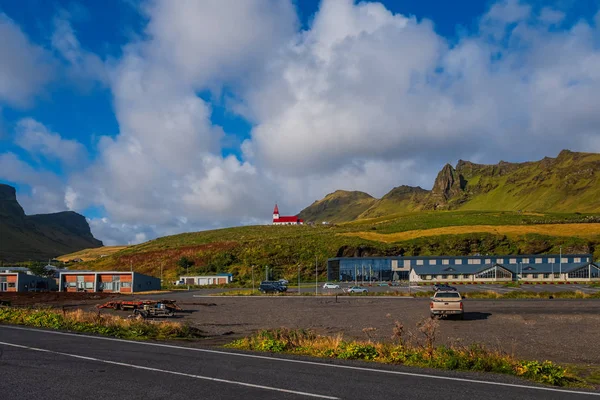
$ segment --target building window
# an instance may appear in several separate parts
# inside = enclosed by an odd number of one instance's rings
[[[589,278],[589,271],[588,266],[585,266],[585,267],[568,273],[568,277],[571,278]]]
[[[490,264],[492,262],[491,259],[485,259],[485,263],[488,264]]]
[[[504,263],[503,259],[502,258],[498,258],[497,260],[496,258],[496,262],[500,264]]]
[[[546,273],[544,274],[543,275],[544,279],[548,279],[550,275],[551,274]]]
[[[441,275],[437,275],[437,279],[442,279],[445,278]]]
[[[535,279],[537,279],[538,278],[538,274],[532,274],[532,278]]]
[[[131,288],[131,282],[121,282],[121,287],[124,288]]]
[[[459,279],[459,275],[453,275],[454,280],[455,279]]]
[[[473,259],[473,264],[480,265],[481,263],[481,259]]]
[[[575,257],[574,260],[575,263],[577,263],[581,262],[581,258],[579,257]]]
[[[421,258],[420,260],[416,260],[416,265],[423,265],[423,261]]]
[[[454,264],[457,265],[462,265],[462,259],[455,259],[455,260]]]
[[[529,263],[529,258],[524,258],[520,261],[523,263]]]
[[[85,289],[93,289],[93,282],[85,282]]]
[[[496,273],[494,268],[492,268],[487,270],[486,270],[476,274],[476,278],[479,279],[491,279],[496,277]]]
[[[431,275],[427,275],[426,278],[427,280],[431,280],[432,278],[432,276]]]
[[[560,278],[560,273],[554,273],[554,278]]]
[[[555,259],[553,258],[548,258],[548,261],[546,262],[550,263],[554,263],[555,261]]]
[[[542,258],[535,258],[535,263],[537,264],[541,264],[543,262]]]
[[[442,262],[443,265],[449,265],[449,259],[443,259]]]
[[[16,287],[16,283],[14,282],[8,282],[8,283],[7,287],[10,288],[14,288]]]
[[[517,263],[517,259],[515,258],[510,258],[509,260],[509,264],[515,264]]]
[[[429,265],[436,265],[436,261],[435,259],[431,259],[430,261],[429,259]]]

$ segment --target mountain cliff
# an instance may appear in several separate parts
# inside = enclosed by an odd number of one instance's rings
[[[349,209],[358,210],[366,206],[364,199],[359,204],[353,204],[351,199],[347,198],[342,207],[337,207],[336,203],[328,202],[326,218],[322,213],[323,209],[315,206],[323,203],[331,194],[302,211],[307,221],[316,221],[329,220],[339,222],[346,222],[361,219],[378,217],[418,210],[466,210],[564,212],[600,212],[600,154],[572,152],[564,149],[556,158],[545,157],[543,160],[519,163],[500,162],[492,165],[478,164],[468,161],[459,160],[455,168],[447,163],[438,174],[430,191],[419,187],[401,186],[395,188],[380,199],[376,199],[363,192],[344,192],[348,193],[362,193],[363,198],[369,198],[369,206],[360,214],[345,212]]]
[[[69,253],[87,248],[102,246],[102,242],[94,238],[85,217],[75,212],[64,212],[26,216],[22,208],[17,201],[15,188],[0,183],[0,261],[11,262],[34,260],[44,261],[62,254]]]

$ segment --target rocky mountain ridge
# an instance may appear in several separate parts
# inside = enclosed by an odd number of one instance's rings
[[[0,261],[4,262],[37,261],[44,261],[57,256],[88,248],[102,247],[103,243],[93,237],[88,223],[84,216],[74,212],[68,211],[50,214],[41,214],[27,216],[17,200],[15,187],[0,183]]]
[[[299,215],[307,221],[318,222],[322,221],[345,222],[421,210],[478,210],[558,212],[600,212],[600,154],[575,152],[563,149],[556,158],[546,157],[541,160],[516,163],[501,161],[496,164],[479,164],[459,159],[455,167],[447,163],[437,175],[431,190],[403,185],[393,189],[379,200],[363,192],[336,191],[301,211]],[[360,201],[355,203],[356,196],[350,193],[362,193]],[[353,214],[346,211],[354,210]]]

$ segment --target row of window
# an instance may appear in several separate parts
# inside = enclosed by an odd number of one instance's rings
[[[468,274],[456,274],[454,275],[419,275],[421,280],[442,279],[467,279],[472,275]],[[489,279],[512,278],[512,274],[504,273],[499,270],[495,277],[493,271],[489,271],[480,274],[476,274],[474,278],[481,279]],[[542,277],[545,279],[549,279],[551,275],[556,279],[560,278],[560,273],[549,274],[551,273],[545,273],[543,274],[522,274],[522,278],[540,279],[538,278]],[[580,269],[582,270],[575,271],[568,274],[569,278],[590,278],[590,271],[587,269]],[[594,268],[591,273],[591,278],[600,278],[600,271]]]
[[[466,260],[468,265],[490,264],[494,262],[499,264],[503,264],[506,262],[509,264],[519,264],[517,263],[527,264],[531,263],[540,264],[544,263],[544,258],[521,258],[523,259],[512,258],[480,259],[470,258]],[[441,265],[450,265],[450,259],[444,259],[440,260],[436,259],[425,260],[421,259],[416,259],[416,266],[429,265],[437,265],[438,261],[441,261]],[[583,262],[581,257],[575,257],[570,260],[564,256],[562,259],[562,263],[570,263],[568,262],[578,263]],[[547,258],[545,262],[549,264],[556,263],[560,263],[556,258]],[[463,259],[453,259],[453,265],[463,265]],[[409,267],[412,260],[404,260],[404,266]],[[426,260],[428,264],[424,264]]]
[[[66,282],[66,287],[72,288],[85,289],[94,289],[94,282],[84,282],[78,281],[76,282]],[[103,282],[98,285],[100,290],[115,290],[118,286],[111,282]],[[131,288],[131,282],[120,282],[120,288]]]

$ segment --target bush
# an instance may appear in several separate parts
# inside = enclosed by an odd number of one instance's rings
[[[5,307],[0,307],[0,323],[5,323],[71,331],[96,334],[134,340],[195,338],[202,336],[198,330],[178,323],[163,321],[156,323],[135,319],[124,319],[117,316],[105,315],[98,313],[87,313],[80,310],[64,312],[48,308],[36,309],[20,309]]]
[[[293,330],[284,328],[275,330],[263,330],[252,336],[235,341],[225,346],[237,349],[276,352],[286,352],[303,355],[351,360],[373,361],[390,364],[400,364],[412,366],[437,368],[449,370],[462,370],[500,373],[514,375],[550,385],[562,386],[581,381],[561,367],[549,361],[540,362],[519,360],[505,353],[488,349],[482,345],[476,344],[469,346],[433,346],[437,324],[419,323],[417,327],[420,337],[408,332],[411,340],[407,341],[403,340],[404,326],[396,320],[393,337],[395,343],[375,343],[360,341],[343,341],[341,335],[335,337],[319,336],[308,330]]]

